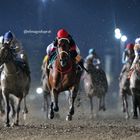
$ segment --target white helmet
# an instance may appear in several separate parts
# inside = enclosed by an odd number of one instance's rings
[[[140,44],[140,37],[138,38],[136,38],[135,43],[136,44]]]

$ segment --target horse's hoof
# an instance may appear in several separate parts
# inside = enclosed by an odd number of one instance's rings
[[[71,109],[69,113],[71,116],[74,115],[74,109]]]
[[[10,127],[10,126],[9,122],[7,125],[7,123],[3,126],[6,127]]]
[[[133,118],[134,119],[138,119],[138,116],[134,115]]]
[[[48,118],[51,119],[55,118],[54,117],[54,112],[52,111],[50,111],[49,115],[48,113]]]
[[[57,106],[55,106],[53,110],[56,112],[60,111],[59,110],[59,107]]]
[[[23,114],[27,113],[26,114],[28,113],[28,109],[24,109],[22,112]]]
[[[67,121],[71,121],[72,119],[72,115],[67,115],[66,120]]]
[[[128,116],[125,116],[126,121],[127,120],[131,117],[127,115]]]

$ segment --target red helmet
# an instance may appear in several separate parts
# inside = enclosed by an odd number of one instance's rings
[[[134,44],[130,43],[128,44],[127,44],[126,48],[130,50],[133,50],[134,48]]]
[[[68,33],[66,30],[62,29],[58,30],[57,34],[57,38],[60,38],[58,39],[63,38],[67,38],[69,34]]]

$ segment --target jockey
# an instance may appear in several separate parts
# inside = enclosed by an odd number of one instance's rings
[[[3,36],[0,36],[0,49],[2,47],[3,41]]]
[[[135,65],[138,61],[140,57],[140,38],[137,38],[135,41],[134,51],[135,55],[135,57],[131,66],[130,70],[133,70],[135,66]]]
[[[97,70],[101,64],[101,62],[97,54],[96,53],[94,48],[90,48],[92,49],[89,49],[88,56],[86,58],[86,62],[90,63],[88,64],[94,64],[92,65],[96,66]]]
[[[130,43],[128,44],[127,44],[125,49],[123,53],[122,60],[123,65],[124,64],[128,62],[129,61],[133,61],[134,57],[134,44]]]
[[[30,71],[28,61],[27,56],[22,48],[22,46],[20,42],[19,42],[11,31],[9,31],[5,33],[3,37],[3,43],[9,44],[12,50],[16,57],[16,61],[17,65],[27,73],[27,75],[30,75]]]
[[[128,44],[127,44],[125,49],[123,53],[122,59],[122,63],[124,64],[122,69],[120,74],[119,79],[121,80],[123,73],[131,67],[129,67],[127,66],[129,65],[125,65],[125,64],[130,63],[130,66],[132,66],[131,65],[133,61],[135,56],[134,51],[134,44],[130,43]]]
[[[79,67],[83,68],[83,61],[80,55],[80,53],[79,48],[78,48],[70,34],[65,30],[63,29],[59,29],[61,30],[58,30],[56,39],[55,39],[53,43],[52,43],[48,46],[46,51],[47,53],[47,55],[45,57],[45,61],[46,61],[48,65],[47,68],[49,69],[51,67],[51,63],[49,63],[49,60],[51,60],[51,58],[55,53],[56,47],[58,44],[58,40],[64,38],[64,39],[68,39],[70,42],[70,47],[71,45],[70,52],[70,56],[75,59],[76,59],[76,62],[81,66]]]

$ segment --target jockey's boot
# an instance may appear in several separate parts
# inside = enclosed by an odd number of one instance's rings
[[[76,60],[77,65],[78,63],[78,69],[82,71],[83,69],[83,61],[82,57],[78,54],[75,58]]]
[[[47,65],[47,69],[50,69],[52,67],[51,63],[49,63],[50,58],[47,54],[44,58],[43,63],[46,63]]]
[[[87,73],[88,71],[84,66],[84,61],[80,55],[77,55],[76,58],[75,58],[78,65],[78,67],[81,71],[85,70]]]

